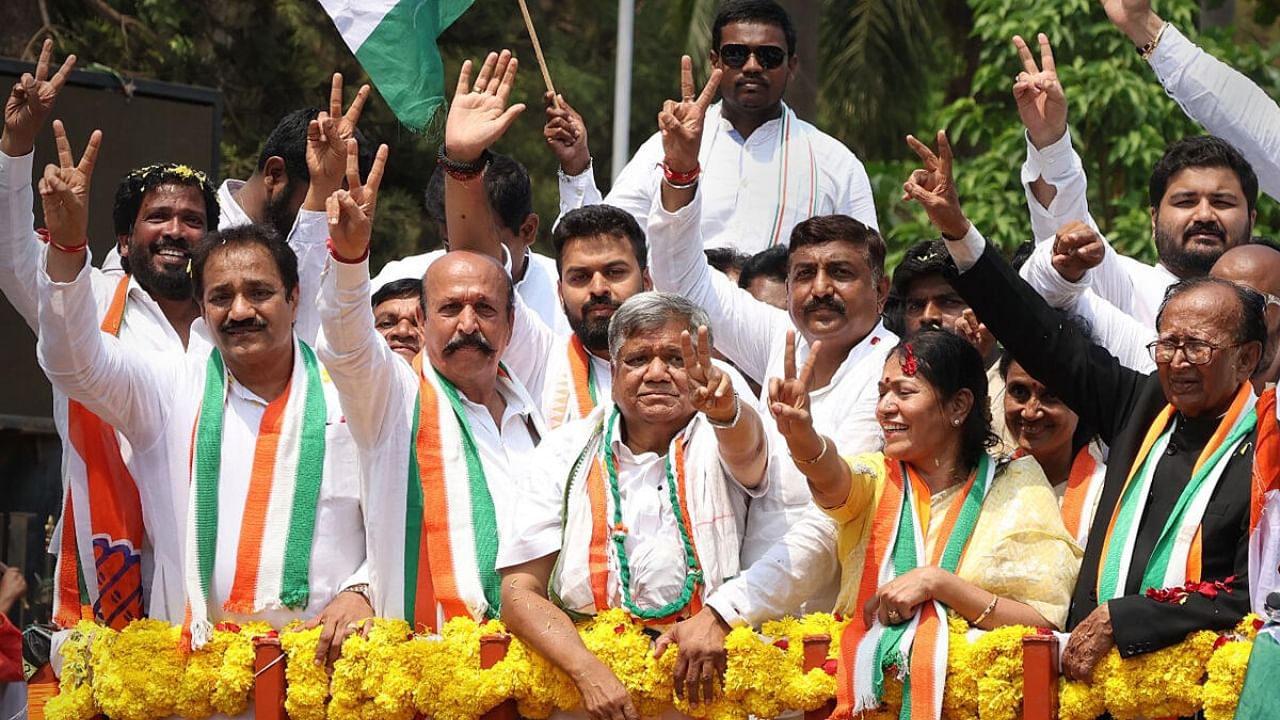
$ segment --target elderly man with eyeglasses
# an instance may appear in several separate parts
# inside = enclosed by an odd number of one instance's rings
[[[749,256],[776,245],[787,245],[793,226],[813,216],[840,214],[851,216],[870,228],[879,229],[871,190],[865,167],[845,145],[799,118],[782,98],[799,65],[795,27],[785,10],[773,0],[730,0],[722,5],[711,27],[710,68],[723,71],[718,88],[721,101],[707,109],[705,131],[696,163],[688,167],[666,167],[660,134],[655,133],[639,149],[613,183],[610,193],[602,200],[593,175],[585,122],[561,97],[548,102],[545,138],[560,162],[560,213],[600,202],[630,211],[644,229],[663,178],[652,171],[662,165],[669,181],[687,185],[701,173],[702,215],[701,232],[706,248],[730,247]]]
[[[1111,449],[1104,487],[1089,536],[1067,623],[1073,633],[1062,658],[1064,673],[1072,679],[1091,679],[1096,665],[1113,645],[1124,658],[1168,647],[1195,630],[1229,628],[1250,610],[1249,532],[1252,476],[1261,420],[1250,378],[1258,367],[1267,338],[1265,297],[1241,284],[1215,277],[1182,280],[1169,289],[1156,317],[1157,338],[1150,346],[1156,373],[1136,373],[1057,315],[965,217],[956,192],[949,143],[940,131],[937,154],[913,138],[909,140],[923,162],[904,186],[905,195],[921,203],[944,238],[957,269],[952,284],[1016,360],[1097,431]]]

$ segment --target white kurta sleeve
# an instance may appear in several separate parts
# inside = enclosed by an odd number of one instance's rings
[[[581,174],[570,176],[561,171],[558,172],[559,212],[561,216],[572,210],[589,205],[602,203],[602,196],[596,184],[594,176],[594,166],[592,162]]]
[[[1097,229],[1096,223],[1089,212],[1087,197],[1087,179],[1080,156],[1073,148],[1070,129],[1059,140],[1038,150],[1028,136],[1026,140],[1027,156],[1021,171],[1021,179],[1028,204],[1034,238],[1040,242],[1051,239],[1062,225],[1074,220],[1081,221]],[[1031,185],[1039,177],[1056,189],[1056,194],[1047,209],[1032,194]]]
[[[533,401],[541,403],[549,358],[556,339],[555,333],[535,311],[527,305],[518,292],[515,297],[512,336],[502,356],[502,362],[526,389]]]
[[[360,263],[329,262],[320,277],[319,316],[324,331],[317,346],[317,353],[338,390],[343,411],[358,446],[366,449],[378,446],[404,423],[406,394],[402,387],[413,384],[413,371],[405,360],[393,352],[375,328],[370,298],[368,259]]]
[[[1146,346],[1157,338],[1157,333],[1152,327],[1133,318],[1093,292],[1089,291],[1082,294],[1075,303],[1065,308],[1068,313],[1079,317],[1086,324],[1095,343],[1103,347],[1120,361],[1122,365],[1141,373],[1155,373],[1156,366]]]
[[[52,282],[45,270],[43,254],[36,277],[38,288],[38,361],[55,388],[80,403],[125,435],[137,452],[149,448],[163,436],[173,395],[176,390],[176,371],[184,358],[177,354],[144,353],[123,343],[116,337],[100,330],[92,286],[92,268],[86,253],[85,263],[75,279],[67,283]]]
[[[797,614],[804,603],[821,592],[840,571],[836,548],[837,528],[834,521],[814,506],[810,506],[798,522],[758,560],[743,571],[736,577],[715,590],[706,601],[728,624],[735,626],[747,625],[756,626],[765,621]]]
[[[32,329],[37,327],[37,276],[41,243],[34,231],[32,175],[34,151],[20,157],[12,157],[0,152],[0,290]]]
[[[706,260],[699,226],[701,217],[701,191],[691,203],[671,214],[662,207],[660,196],[655,198],[648,225],[650,272],[656,289],[679,294],[703,308],[710,316],[715,347],[747,376],[759,383],[764,382],[772,342],[793,326],[786,312],[755,299],[721,273],[712,271]]]
[[[838,178],[840,193],[836,213],[851,216],[869,227],[879,231],[878,219],[874,202],[874,196],[865,167],[852,152],[845,148],[846,157],[839,170],[841,177]]]
[[[1280,199],[1280,106],[1247,77],[1199,48],[1174,27],[1169,25],[1148,61],[1167,93],[1177,102],[1188,116],[1238,149],[1252,165],[1258,177],[1260,188],[1271,197]]]
[[[328,234],[326,212],[299,210],[297,218],[288,238],[288,243],[297,256],[299,279],[299,307],[294,330],[303,342],[314,346],[320,325],[318,302],[320,277],[328,258],[327,242]]]

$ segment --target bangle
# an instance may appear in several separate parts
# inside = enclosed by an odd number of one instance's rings
[[[359,256],[355,258],[351,258],[345,257],[338,252],[335,247],[331,237],[326,240],[327,247],[331,257],[338,262],[345,264],[358,264],[365,261],[369,256],[371,243],[366,245],[363,253]]]
[[[797,458],[793,455],[791,456],[794,462],[799,465],[813,465],[822,459],[827,452],[829,446],[826,437],[820,434],[821,446],[820,452],[814,457],[810,459],[805,459]]]
[[[464,182],[476,179],[482,175],[491,158],[491,154],[488,149],[484,150],[478,159],[472,162],[466,163],[454,161],[448,157],[446,147],[442,144],[438,149],[437,162],[453,180]]]
[[[1158,46],[1166,29],[1169,27],[1169,23],[1165,22],[1158,31],[1154,39],[1142,45],[1135,48],[1143,60],[1149,60],[1152,55]]]
[[[734,397],[734,411],[732,419],[726,422],[716,420],[708,415],[705,416],[709,424],[713,427],[721,429],[728,429],[736,426],[740,418],[741,404],[738,396],[735,392]]]
[[[39,228],[36,231],[41,240],[56,249],[64,253],[71,254],[77,253],[85,250],[88,245],[88,241],[86,237],[80,244],[73,246],[64,245],[53,239],[50,231],[46,228]]]
[[[684,189],[693,185],[700,175],[700,165],[695,165],[693,169],[687,172],[677,172],[672,170],[664,160],[662,166],[665,180],[673,187],[680,189]]]
[[[999,596],[993,593],[993,597],[990,602],[977,618],[970,622],[969,625],[975,627],[985,620],[993,612],[997,605],[999,599]]]

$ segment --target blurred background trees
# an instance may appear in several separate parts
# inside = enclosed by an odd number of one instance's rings
[[[800,29],[802,70],[788,98],[801,114],[851,146],[868,165],[892,262],[905,246],[933,235],[917,208],[899,202],[901,183],[914,164],[902,138],[909,132],[929,138],[938,127],[947,127],[959,154],[956,171],[966,209],[988,236],[1010,249],[1027,238],[1029,222],[1017,174],[1025,149],[1010,89],[1019,64],[1009,38],[1044,31],[1052,38],[1070,106],[1073,133],[1089,174],[1091,208],[1111,240],[1128,253],[1152,258],[1145,190],[1150,169],[1168,139],[1200,132],[1163,93],[1150,70],[1092,0],[785,0]],[[280,116],[297,107],[326,103],[329,72],[343,71],[350,87],[366,79],[316,0],[215,0],[203,4],[168,0],[8,0],[0,5],[0,54],[31,59],[46,33],[57,38],[59,55],[77,52],[83,68],[114,74],[124,89],[136,76],[218,88],[226,95],[220,176],[244,178],[252,172],[262,141]],[[556,87],[586,118],[600,186],[609,185],[616,4],[607,0],[529,0]],[[498,149],[522,160],[532,175],[545,245],[557,211],[556,162],[542,141],[541,82],[515,0],[478,0],[440,40],[448,73],[491,48],[511,47],[526,63],[515,94],[530,106]],[[656,109],[677,91],[679,54],[686,52],[704,65],[716,0],[637,0],[630,145],[633,150],[654,130]],[[383,103],[374,100],[361,124],[367,134],[393,147],[375,235],[374,263],[435,246],[438,240],[422,213],[421,193],[434,166],[435,134],[415,135],[401,128]],[[1280,97],[1280,70],[1272,25],[1280,11],[1280,0],[1157,0],[1156,9],[1209,50],[1249,74],[1274,97]],[[1259,234],[1280,231],[1280,211],[1269,199],[1260,203]]]

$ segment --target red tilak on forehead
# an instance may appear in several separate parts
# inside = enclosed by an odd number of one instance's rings
[[[904,358],[901,364],[903,374],[909,377],[913,377],[917,374],[918,370],[917,360],[911,344],[909,343],[904,345]]]

